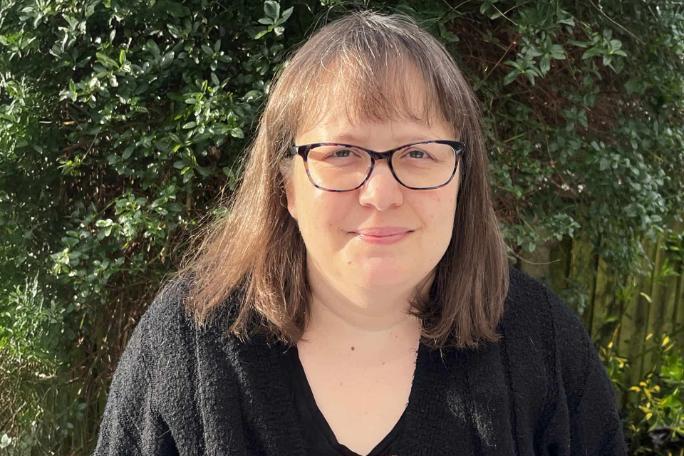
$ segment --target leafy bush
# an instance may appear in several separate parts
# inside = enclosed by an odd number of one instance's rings
[[[616,355],[613,351],[612,343],[601,349],[600,353],[615,387],[624,394],[623,415],[625,423],[625,434],[629,440],[629,446],[633,455],[650,455],[659,454],[671,456],[678,455],[677,451],[684,447],[684,352],[668,335],[664,335],[649,350],[654,352],[654,365],[637,384],[627,387],[622,382],[624,372],[629,366],[629,361]],[[654,334],[649,334],[648,339],[652,340]]]
[[[27,281],[24,287],[18,286],[0,300],[0,391],[11,392],[0,396],[0,410],[9,411],[7,417],[3,412],[0,437],[0,448],[6,448],[5,454],[26,454],[37,449],[47,454],[51,448],[73,432],[74,425],[81,417],[85,404],[71,401],[68,397],[59,397],[65,386],[62,379],[65,361],[61,347],[68,338],[63,332],[65,309],[53,301],[47,303],[36,276],[32,281]]]
[[[222,210],[214,204],[238,182],[243,149],[251,137],[272,78],[290,50],[317,24],[361,6],[413,15],[451,50],[482,100],[497,206],[512,257],[519,257],[543,242],[585,237],[618,275],[638,269],[642,256],[640,239],[666,231],[681,218],[684,154],[682,119],[684,101],[683,16],[676,1],[663,0],[655,7],[646,2],[533,2],[518,0],[450,3],[436,0],[399,2],[324,0],[245,2],[218,2],[207,0],[6,0],[0,3],[0,292],[0,360],[1,410],[11,410],[9,417],[0,414],[0,446],[18,454],[88,454],[94,442],[110,376],[129,333],[163,276],[175,267],[189,233]],[[660,395],[672,393],[661,368],[639,391],[660,385]],[[648,418],[631,414],[638,434],[654,423],[655,412]]]
[[[50,0],[27,2],[10,0],[0,5],[0,235],[0,289],[10,292],[29,273],[39,273],[53,320],[35,319],[16,299],[3,300],[3,346],[24,357],[48,348],[52,360],[2,357],[3,381],[11,395],[2,399],[12,415],[0,421],[4,447],[20,453],[90,452],[103,407],[109,378],[131,328],[165,272],[172,268],[184,236],[204,217],[211,216],[213,199],[235,185],[242,151],[272,77],[285,52],[284,25],[294,10],[270,1],[263,4],[251,2],[228,7],[217,2]],[[36,345],[28,329],[56,339]]]

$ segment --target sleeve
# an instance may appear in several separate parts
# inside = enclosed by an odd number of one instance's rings
[[[609,456],[626,455],[627,451],[620,417],[618,413],[615,392],[606,370],[588,333],[578,316],[555,294],[547,289],[547,297],[553,317],[556,341],[556,362],[558,385],[558,394],[554,412],[550,419],[544,435],[545,447],[545,454],[595,455]]]
[[[155,391],[154,364],[156,359],[151,338],[152,327],[157,319],[155,315],[157,309],[165,304],[161,292],[138,323],[115,370],[101,423],[97,444],[94,452],[95,456],[114,455],[178,455],[172,435],[161,416],[155,409],[155,403],[159,400]]]

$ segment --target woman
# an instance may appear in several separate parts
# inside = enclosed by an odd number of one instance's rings
[[[548,288],[509,266],[487,187],[487,163],[476,100],[451,57],[436,40],[407,18],[360,11],[324,26],[293,55],[273,86],[246,164],[244,176],[227,216],[210,227],[178,275],[159,294],[135,330],[115,373],[95,454],[348,455],[625,454],[624,441],[609,380],[580,321]]]

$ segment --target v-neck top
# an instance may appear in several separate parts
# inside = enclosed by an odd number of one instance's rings
[[[612,385],[593,344],[579,317],[550,290],[522,272],[512,268],[504,316],[496,328],[501,340],[479,344],[478,348],[431,347],[421,342],[408,406],[391,453],[401,456],[490,456],[579,455],[624,456],[627,452]],[[235,317],[233,310],[239,309],[241,294],[233,295],[204,326],[198,326],[184,304],[190,283],[176,279],[159,293],[138,324],[120,360],[110,388],[94,456],[134,455],[177,456],[241,455],[260,456],[308,456],[307,445],[290,384],[285,353],[292,344],[278,343],[258,335],[245,340],[227,332]]]
[[[315,398],[312,391],[299,357],[298,348],[294,346],[287,351],[289,377],[292,385],[293,399],[303,428],[307,454],[318,456],[362,456],[337,441],[336,437],[329,424],[315,402]],[[395,450],[394,445],[402,431],[406,409],[392,429],[366,456],[389,456]]]

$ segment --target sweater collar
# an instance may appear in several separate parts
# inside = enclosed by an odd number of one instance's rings
[[[487,344],[479,350],[462,350],[450,349],[434,350],[420,343],[404,426],[397,443],[399,454],[413,455],[428,454],[486,454],[497,455],[512,454],[510,416],[505,375],[500,358],[500,344]],[[267,343],[258,337],[246,343],[234,341],[227,347],[232,356],[241,390],[243,416],[249,433],[265,455],[278,456],[285,454],[295,456],[306,456],[304,437],[297,415],[285,357],[287,346],[280,343]]]

